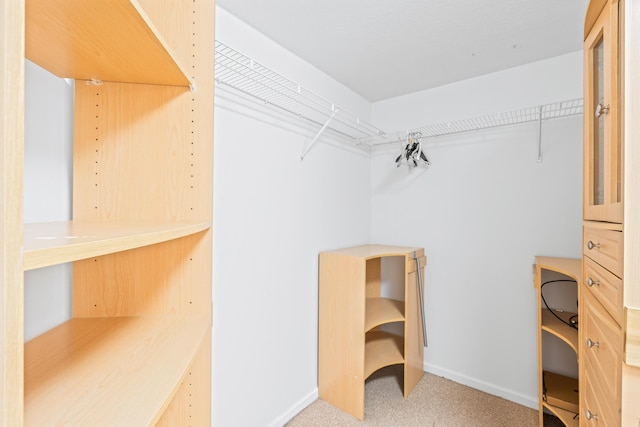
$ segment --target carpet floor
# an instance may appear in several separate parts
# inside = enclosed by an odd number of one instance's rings
[[[392,427],[538,427],[538,411],[431,374],[426,373],[408,398],[404,399],[402,393],[402,365],[397,365],[382,369],[375,373],[367,380],[365,390],[365,420],[361,421],[322,400],[315,401],[292,419],[286,426],[291,427],[365,426]],[[558,427],[563,425],[556,417],[545,416],[545,427]]]

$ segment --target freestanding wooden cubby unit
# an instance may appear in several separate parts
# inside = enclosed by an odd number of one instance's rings
[[[398,364],[404,364],[404,397],[408,396],[423,375],[424,338],[420,299],[424,289],[418,288],[426,261],[424,249],[418,248],[375,245],[367,245],[319,253],[319,364],[318,369],[319,397],[360,419],[364,419],[364,403],[365,381],[371,374],[382,367]],[[381,260],[386,257],[403,257],[404,267],[403,283],[404,301],[382,297],[381,292]],[[401,321],[403,336],[386,331],[381,326]]]
[[[210,425],[212,210],[214,1],[210,0],[115,0],[93,1],[69,0],[0,0],[1,133],[0,160],[0,345],[0,426],[165,426]],[[23,188],[24,57],[60,77],[75,79],[73,162],[73,221],[22,225]],[[73,261],[72,319],[23,344],[23,271]]]
[[[549,334],[557,338],[572,349],[576,357],[576,365],[579,349],[578,336],[577,307],[565,309],[557,306],[557,302],[543,296],[543,287],[547,284],[556,283],[562,287],[571,287],[576,295],[580,292],[581,270],[581,259],[537,256],[534,268],[534,285],[537,294],[538,320],[537,328],[538,334],[538,380],[539,426],[544,427],[544,409],[548,410],[561,420],[566,427],[579,427],[579,388],[578,379],[545,369],[543,365],[543,333]],[[557,273],[554,279],[548,281],[543,277],[548,272]]]

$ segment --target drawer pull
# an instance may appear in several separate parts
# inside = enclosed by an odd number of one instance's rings
[[[595,248],[599,249],[600,247],[600,243],[593,243],[592,241],[588,241],[587,246],[588,249],[591,250]]]
[[[587,284],[590,288],[591,287],[594,285],[598,286],[600,285],[600,281],[598,280],[593,280],[590,276],[587,280]]]
[[[595,347],[599,348],[599,342],[597,341],[592,341],[589,337],[586,341],[586,344],[588,348],[592,348]]]
[[[605,106],[603,102],[601,102],[596,106],[595,115],[596,118],[600,118],[603,115],[605,115],[609,113],[609,105]]]
[[[597,414],[592,413],[588,410],[586,410],[585,415],[585,416],[587,420],[591,420],[598,421],[598,417]]]

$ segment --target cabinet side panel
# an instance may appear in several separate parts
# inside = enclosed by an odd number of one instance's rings
[[[408,397],[411,392],[423,376],[424,368],[424,345],[423,328],[418,284],[424,277],[424,266],[426,258],[422,257],[420,260],[421,267],[420,271],[421,277],[419,281],[417,268],[410,272],[405,273],[406,284],[405,289],[405,319],[404,356],[405,361],[404,372],[404,396]],[[407,267],[413,258],[407,257]],[[424,281],[423,284],[422,295],[424,295]]]
[[[23,154],[24,130],[24,2],[0,0],[0,111],[2,118],[0,125],[0,426],[20,426],[23,422],[23,309],[22,232],[23,228],[22,207]]]
[[[196,426],[211,426],[211,415],[210,406],[211,398],[210,387],[208,387],[211,370],[211,337],[207,336],[203,342],[201,347],[195,359],[180,386],[175,396],[156,426],[157,427]]]
[[[320,256],[319,281],[319,338],[318,373],[319,397],[360,419],[364,419],[364,354],[365,336],[364,332],[366,261],[362,258],[323,253]]]
[[[381,258],[373,258],[366,261],[366,297],[381,297]]]

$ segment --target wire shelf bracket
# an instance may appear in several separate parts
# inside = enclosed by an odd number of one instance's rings
[[[385,132],[339,106],[310,91],[225,44],[216,40],[214,60],[215,64],[215,81],[221,87],[228,88],[287,114],[303,119],[320,129],[311,142],[303,151],[300,159],[303,159],[322,134],[328,131],[334,136],[368,150],[375,139],[385,139]]]
[[[543,158],[542,151],[542,125],[543,121],[560,118],[581,115],[583,114],[583,98],[569,100],[495,114],[424,126],[396,132],[389,132],[385,140],[379,139],[372,145],[380,145],[404,141],[408,134],[417,135],[425,141],[442,136],[478,131],[492,128],[538,122],[538,162],[542,162]]]

